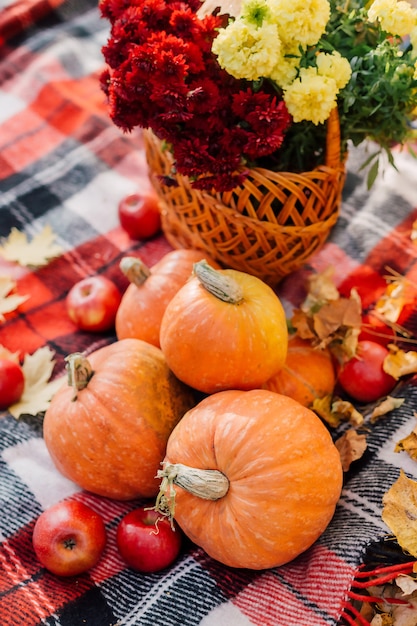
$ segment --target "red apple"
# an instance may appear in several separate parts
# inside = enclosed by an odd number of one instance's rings
[[[49,572],[61,576],[74,576],[85,572],[97,564],[104,550],[106,543],[106,532],[104,522],[100,515],[84,503],[74,500],[68,500],[60,502],[46,510],[39,516],[35,524],[32,538],[34,550],[39,561]]]
[[[0,410],[5,410],[14,403],[19,401],[23,393],[25,381],[23,371],[19,364],[7,359],[0,358]]]
[[[357,354],[341,367],[338,376],[339,382],[344,391],[354,399],[359,402],[368,403],[378,400],[389,394],[394,388],[397,382],[396,379],[384,371],[383,366],[385,358],[389,355],[389,350],[384,346],[375,342],[367,340],[358,341]]]
[[[120,223],[122,227],[132,239],[147,239],[157,234],[161,228],[161,220],[158,202],[158,198],[155,192],[149,190],[140,194],[138,193],[129,195],[121,200],[118,206],[118,214]]]
[[[100,332],[109,330],[114,327],[116,314],[121,301],[121,293],[115,284],[104,276],[96,275],[84,279],[76,283],[70,290],[67,295],[66,302],[66,306],[69,317],[80,329],[92,332]]]
[[[144,573],[157,572],[171,565],[177,558],[181,548],[182,534],[178,526],[174,531],[168,519],[163,517],[156,511],[142,506],[129,513],[122,519],[117,528],[116,541],[120,555],[131,568]]]

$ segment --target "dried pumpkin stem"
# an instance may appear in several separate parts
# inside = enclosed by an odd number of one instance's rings
[[[204,259],[194,264],[193,269],[194,273],[206,290],[219,299],[225,302],[233,304],[238,304],[243,301],[243,293],[239,284],[231,277],[213,268]]]
[[[154,508],[160,513],[168,517],[172,523],[175,513],[175,504],[176,494],[175,485],[194,495],[203,499],[215,501],[223,497],[227,494],[230,484],[228,479],[223,473],[218,470],[207,470],[190,467],[182,464],[166,464],[163,469],[158,471],[157,477],[162,479],[158,496]]]
[[[81,353],[73,353],[65,358],[68,378],[68,385],[74,389],[74,393],[73,400],[76,400],[78,392],[85,388],[90,380],[94,373],[90,363],[86,357]]]
[[[126,256],[121,259],[119,266],[122,272],[127,278],[129,282],[135,284],[136,286],[140,286],[148,279],[151,274],[151,271],[141,259],[137,257]]]

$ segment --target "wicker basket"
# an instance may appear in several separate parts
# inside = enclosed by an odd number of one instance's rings
[[[275,172],[259,168],[252,169],[244,184],[229,192],[210,192],[193,189],[187,177],[176,175],[177,186],[164,185],[161,176],[172,175],[172,157],[170,151],[162,150],[160,141],[148,130],[144,131],[145,149],[152,183],[161,199],[162,228],[167,239],[174,248],[190,248],[201,249],[224,266],[250,273],[259,277],[272,286],[276,286],[282,278],[299,268],[323,245],[338,217],[342,191],[345,179],[345,168],[340,156],[340,131],[338,115],[336,109],[328,119],[325,165],[305,173]]]

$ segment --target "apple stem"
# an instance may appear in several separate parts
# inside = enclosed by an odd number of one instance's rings
[[[81,353],[77,352],[70,355],[65,358],[68,377],[68,385],[74,389],[74,395],[72,399],[74,401],[76,400],[79,392],[87,386],[94,373],[90,363],[86,357]]]
[[[169,518],[172,527],[175,513],[176,497],[175,485],[200,498],[214,501],[220,499],[226,495],[229,489],[230,484],[229,480],[225,474],[218,470],[212,469],[202,469],[190,467],[180,463],[175,464],[166,464],[162,470],[158,470],[157,477],[162,479],[154,510]]]
[[[141,259],[136,257],[127,256],[122,258],[119,266],[122,272],[128,279],[132,283],[139,287],[148,279],[151,274],[151,271]]]

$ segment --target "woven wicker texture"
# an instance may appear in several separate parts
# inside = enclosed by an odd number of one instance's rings
[[[273,286],[277,285],[282,278],[302,266],[323,244],[337,220],[345,177],[345,169],[340,157],[340,132],[338,116],[335,109],[327,123],[326,164],[306,173],[276,172],[254,167],[242,186],[236,187],[232,192],[214,193],[193,189],[187,177],[175,174],[177,185],[164,185],[162,176],[172,176],[173,159],[170,152],[162,149],[160,141],[149,131],[144,131],[145,148],[152,183],[161,199],[162,228],[172,247],[201,249],[224,266],[250,273],[257,276]]]

